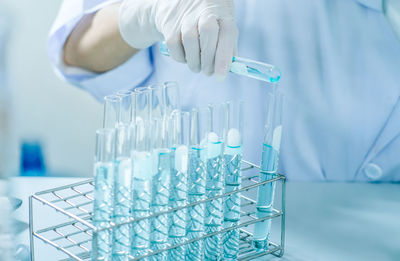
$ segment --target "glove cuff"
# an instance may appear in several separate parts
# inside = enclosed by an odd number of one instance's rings
[[[163,39],[162,35],[157,29],[155,25],[155,21],[153,9],[154,5],[157,0],[124,0],[121,5],[119,9],[119,13],[118,20],[120,33],[124,41],[129,45],[134,48],[139,49],[146,48]]]

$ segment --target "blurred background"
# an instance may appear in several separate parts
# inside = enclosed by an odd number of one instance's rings
[[[0,70],[7,76],[2,78],[0,89],[0,103],[7,109],[1,114],[8,115],[0,118],[0,129],[3,129],[0,140],[0,149],[5,156],[0,154],[2,159],[1,166],[8,165],[8,172],[12,175],[88,176],[92,176],[92,164],[94,152],[95,129],[99,127],[102,111],[102,105],[93,99],[89,94],[58,79],[54,73],[49,62],[46,51],[46,42],[48,33],[61,5],[61,0],[41,0],[39,5],[37,1],[10,1],[0,0],[0,16],[6,22],[9,33],[7,38],[8,44],[4,51],[0,51]],[[4,149],[7,142],[8,150]]]

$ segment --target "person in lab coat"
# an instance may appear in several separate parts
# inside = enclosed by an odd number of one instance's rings
[[[301,1],[281,0],[262,1],[250,0],[127,0],[123,1],[107,0],[68,0],[63,3],[49,36],[48,53],[57,73],[65,80],[87,91],[100,101],[106,96],[122,89],[130,89],[168,80],[177,80],[181,87],[181,102],[184,109],[229,100],[241,99],[245,101],[244,158],[256,163],[260,163],[265,116],[265,92],[272,88],[263,82],[228,73],[231,57],[235,55],[278,65],[283,73],[280,86],[285,95],[282,141],[280,159],[280,171],[292,180],[367,181],[400,181],[400,20],[399,0],[305,0]],[[160,55],[158,43],[165,40],[173,58]]]

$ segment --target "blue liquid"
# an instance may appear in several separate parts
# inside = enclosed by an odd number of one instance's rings
[[[192,148],[189,153],[189,170],[188,193],[188,199],[189,203],[199,202],[199,200],[204,200],[205,196],[206,178],[206,174],[205,154],[207,151],[203,149]],[[198,204],[188,209],[188,215],[186,229],[188,240],[193,239],[204,235],[204,218],[205,208],[204,204]],[[203,241],[200,240],[187,245],[186,250],[186,260],[190,261],[203,260]]]
[[[114,164],[110,162],[105,163],[101,162],[97,162],[94,167],[95,175],[94,203],[93,214],[93,225],[101,229],[109,226],[113,215],[113,196],[114,174]],[[111,260],[112,248],[112,236],[111,229],[107,230],[101,231],[94,235],[92,246],[92,260]]]
[[[241,184],[241,161],[242,157],[241,152],[241,147],[233,147],[227,146],[225,150],[225,192],[231,192],[239,189]],[[232,227],[238,225],[240,218],[240,193],[235,193],[225,199],[224,204],[224,228]],[[239,253],[240,233],[239,229],[235,229],[225,233],[223,236],[223,242],[224,260],[236,260]]]
[[[149,165],[150,156],[146,157],[146,158],[138,160],[134,159],[134,170],[133,191],[132,214],[134,219],[150,216],[151,194],[151,182],[149,178],[151,174],[150,163]],[[150,223],[148,219],[145,219],[138,222],[132,222],[131,253],[133,257],[138,257],[147,254],[150,246]]]
[[[182,207],[187,204],[187,185],[188,173],[183,172],[179,171],[175,168],[175,152],[174,149],[171,153],[171,182],[169,204],[170,208]],[[181,243],[185,241],[186,235],[186,223],[187,209],[185,208],[172,213],[171,213],[169,219],[170,226],[169,233],[169,242],[172,246]],[[185,260],[185,256],[186,246],[185,245],[169,250],[169,260],[174,260],[178,261]]]
[[[257,211],[256,216],[259,218],[265,217],[271,215],[274,198],[276,182],[271,182],[259,187],[258,192],[257,207]],[[277,171],[278,157],[278,152],[271,146],[263,143],[262,163],[261,170],[265,173],[260,173],[260,182],[265,181],[275,177]],[[255,223],[254,234],[254,246],[259,249],[268,249],[268,241],[270,236],[271,224],[271,219],[261,222]]]
[[[209,198],[222,195],[223,191],[224,165],[224,160],[222,154],[223,143],[220,142],[216,143],[211,143],[208,147],[209,153],[215,153],[216,157],[210,158],[207,161],[206,197]],[[205,232],[208,234],[221,230],[223,219],[223,204],[222,198],[219,198],[206,203],[205,211]],[[205,260],[220,260],[221,240],[221,235],[219,234],[204,239]]]
[[[157,173],[152,177],[152,188],[151,211],[152,213],[156,213],[168,210],[169,198],[171,168],[170,165],[170,150],[164,150],[162,151],[155,152],[156,154]],[[165,214],[152,218],[150,226],[150,246],[152,250],[159,250],[163,249],[167,247],[168,239],[168,216],[169,215]],[[167,256],[165,251],[155,256],[148,258],[151,260],[166,260]]]
[[[119,224],[128,221],[130,216],[132,204],[131,182],[132,172],[132,164],[130,158],[124,158],[118,159],[115,163],[115,193],[114,215],[113,220],[115,224]],[[131,246],[130,245],[131,230],[129,223],[121,226],[114,228],[113,233],[113,246],[112,250],[113,260],[119,260],[123,261],[128,260],[128,255],[129,255]]]

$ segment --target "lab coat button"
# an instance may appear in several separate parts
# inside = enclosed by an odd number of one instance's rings
[[[376,164],[372,163],[368,163],[364,168],[364,172],[367,177],[374,180],[378,179],[382,176],[383,172],[381,168],[381,167]]]

